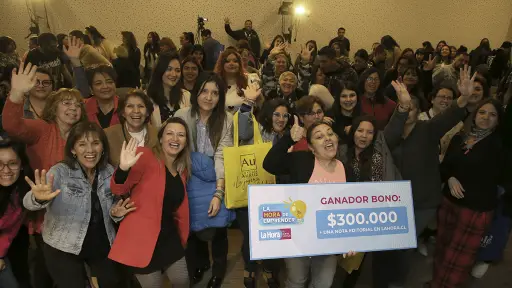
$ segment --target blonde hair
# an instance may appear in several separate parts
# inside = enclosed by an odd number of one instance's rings
[[[284,78],[290,76],[293,78],[293,79],[296,87],[298,83],[298,81],[297,77],[293,72],[289,71],[286,71],[282,73],[279,78],[279,82],[280,84],[283,80],[284,82]]]
[[[186,143],[183,149],[177,156],[175,160],[177,170],[181,173],[186,171],[186,176],[187,180],[192,174],[191,153],[190,144],[192,140],[189,131],[187,123],[183,119],[176,117],[171,117],[166,120],[162,125],[159,130],[157,136],[159,143],[164,134],[165,129],[168,125],[173,123],[182,125],[186,132]],[[157,158],[164,159],[162,146],[160,143],[157,148],[153,151]]]
[[[56,119],[57,115],[57,110],[58,106],[62,101],[67,100],[75,99],[79,103],[81,103],[81,116],[79,122],[87,119],[86,116],[85,106],[83,104],[83,99],[79,91],[75,89],[62,88],[57,91],[50,94],[46,101],[46,104],[43,110],[42,114],[41,119],[45,121],[54,123]]]

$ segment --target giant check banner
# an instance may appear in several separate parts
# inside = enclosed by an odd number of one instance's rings
[[[410,181],[398,181],[396,182],[378,182],[331,184],[262,185],[250,185],[248,189],[249,193],[249,215],[251,260],[337,254],[345,253],[349,251],[364,252],[415,248],[417,244]]]

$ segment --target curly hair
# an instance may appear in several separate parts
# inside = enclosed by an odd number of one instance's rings
[[[75,89],[62,88],[57,91],[50,94],[50,95],[46,100],[46,104],[43,110],[41,118],[43,120],[50,123],[55,123],[57,116],[57,112],[58,106],[62,101],[67,100],[75,99],[79,103],[81,103],[81,116],[78,122],[87,121],[85,107],[83,104],[83,99],[79,91]]]

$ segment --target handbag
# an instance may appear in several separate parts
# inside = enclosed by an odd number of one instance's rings
[[[252,115],[253,126],[254,132],[253,136],[254,144],[239,146],[238,133],[238,112],[233,116],[234,136],[234,147],[225,147],[223,151],[225,170],[225,204],[228,209],[248,207],[248,193],[247,191],[248,185],[267,184],[276,184],[275,176],[267,172],[263,167],[263,161],[268,152],[272,147],[272,142],[263,142],[261,134],[254,116]]]

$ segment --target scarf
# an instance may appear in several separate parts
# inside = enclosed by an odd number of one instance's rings
[[[476,144],[491,134],[494,130],[495,129],[483,129],[473,126],[470,132],[465,134],[465,138],[463,144],[464,148],[462,149],[466,150],[465,154],[469,153],[469,152],[474,146]]]

